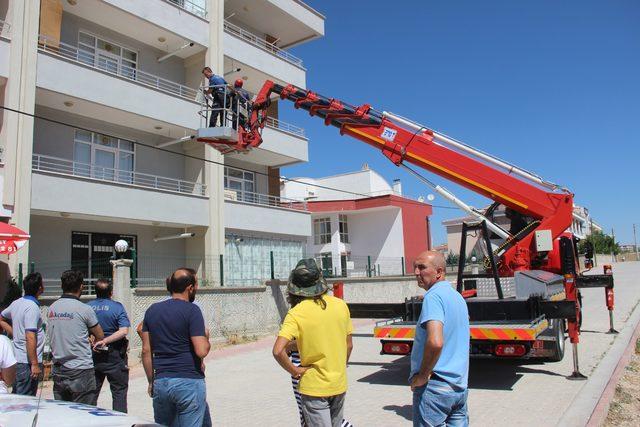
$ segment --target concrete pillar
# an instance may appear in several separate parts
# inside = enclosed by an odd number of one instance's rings
[[[118,259],[116,260],[111,260],[112,270],[113,294],[113,299],[123,304],[126,312],[130,320],[133,320],[133,291],[131,288],[131,275],[130,270],[133,260],[127,259]],[[132,324],[127,338],[132,342],[135,332],[136,325]]]
[[[207,271],[219,271],[216,262],[219,255],[224,253],[224,238],[225,234],[224,223],[224,205],[223,188],[224,170],[223,166],[224,158],[219,152],[210,146],[205,146],[205,181],[208,187],[209,201],[209,226],[205,235],[205,254],[208,262],[213,264]],[[222,41],[223,37],[224,0],[209,0],[208,6],[209,18],[209,48],[206,55],[206,64],[211,67],[216,74],[222,75],[224,71],[224,61]],[[209,163],[213,161],[217,163]]]
[[[37,49],[40,8],[40,0],[10,1],[8,19],[12,27],[10,49],[9,76],[5,91],[4,105],[10,108],[32,114],[35,108]],[[33,137],[34,119],[26,115],[5,111],[0,136],[0,146],[2,150],[5,164],[4,173],[4,187],[2,204],[13,210],[10,222],[28,233],[30,218],[31,186],[31,167],[33,148]],[[29,246],[28,242],[16,255],[11,257],[8,262],[11,275],[17,274],[17,265],[21,262],[27,266]]]

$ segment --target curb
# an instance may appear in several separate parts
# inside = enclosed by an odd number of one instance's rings
[[[616,387],[624,373],[626,368],[635,352],[636,343],[640,335],[640,322],[636,327],[632,337],[628,345],[619,361],[617,366],[592,414],[587,424],[587,427],[598,427],[604,422],[608,414],[609,407],[614,396]]]
[[[635,342],[631,339],[638,334],[640,323],[640,304],[632,312],[620,334],[615,338],[614,342],[601,361],[594,370],[587,381],[575,397],[556,425],[561,426],[585,426],[592,422],[603,421],[599,418],[607,413],[601,409],[607,409],[612,396],[606,394],[608,386],[614,389],[617,381],[614,377],[619,367],[622,373],[624,364],[620,367],[622,360],[631,344]]]

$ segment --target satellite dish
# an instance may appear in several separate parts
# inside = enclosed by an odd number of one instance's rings
[[[427,200],[432,201],[436,198],[435,197],[433,194],[428,194],[427,196]]]

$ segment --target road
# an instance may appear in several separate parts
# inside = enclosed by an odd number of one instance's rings
[[[567,352],[563,361],[556,363],[532,363],[501,360],[471,360],[469,406],[472,426],[501,426],[554,425],[586,382],[569,381],[564,377],[572,372],[570,346],[567,342]],[[247,344],[232,346],[213,352],[208,358],[206,365],[208,397],[215,425],[278,426],[296,426],[297,413],[288,377],[275,362],[270,354],[273,338],[269,337]],[[395,426],[410,425],[411,411],[411,393],[407,385],[408,357],[379,356],[379,343],[371,337],[372,321],[357,320],[354,338],[354,349],[348,370],[349,380],[345,415],[355,426]],[[604,304],[604,291],[600,289],[584,290],[584,319],[579,354],[582,374],[590,375],[616,336],[605,334],[608,329],[608,313]],[[615,264],[614,270],[616,283],[616,328],[621,329],[640,299],[637,279],[640,275],[640,261]],[[146,394],[146,383],[140,367],[132,368],[132,377],[129,392],[129,412],[152,419],[151,401]],[[105,386],[98,403],[104,407],[110,407],[110,393]]]

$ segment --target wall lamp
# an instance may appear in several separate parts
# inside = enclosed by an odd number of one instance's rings
[[[190,238],[195,236],[195,232],[186,232],[184,233],[183,233],[172,235],[157,237],[153,238],[154,242],[169,240],[180,239]]]
[[[175,55],[181,51],[182,50],[186,48],[194,46],[194,42],[190,42],[188,43],[187,43],[175,50],[157,59],[158,62],[162,62],[167,59]]]

